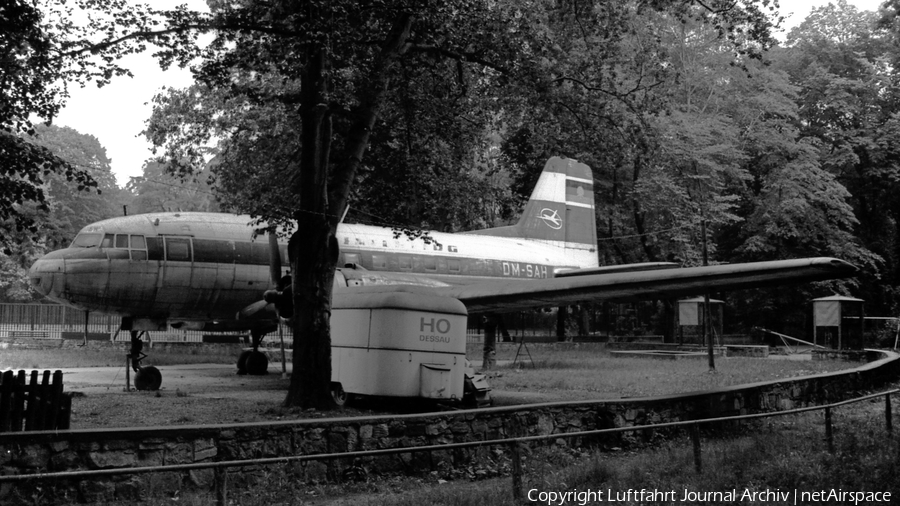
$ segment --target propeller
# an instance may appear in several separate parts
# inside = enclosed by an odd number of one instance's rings
[[[237,315],[238,319],[246,319],[254,317],[260,312],[268,309],[269,304],[273,304],[279,317],[290,319],[293,313],[293,305],[291,279],[289,275],[281,276],[281,256],[275,226],[268,229],[269,255],[269,266],[270,288],[264,292],[263,299],[252,303],[240,310]]]
[[[274,289],[267,290],[264,294],[264,300],[268,303],[273,303],[279,316],[287,319],[291,318],[293,311],[292,286],[291,276],[281,276],[281,260],[280,249],[278,245],[276,231],[273,226],[269,231],[268,236],[270,252],[270,284]]]

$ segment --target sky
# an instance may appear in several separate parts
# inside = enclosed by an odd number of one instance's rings
[[[84,88],[72,88],[70,98],[58,117],[53,120],[56,125],[71,127],[81,133],[96,136],[106,151],[119,186],[125,187],[130,177],[141,176],[144,162],[153,156],[151,152],[152,146],[141,134],[152,111],[151,100],[164,87],[181,88],[189,86],[193,81],[189,71],[176,68],[163,72],[149,53],[128,56],[123,62],[134,74],[133,78],[124,77],[114,78],[111,84],[98,89],[93,83]],[[788,17],[785,30],[800,23],[812,8],[828,4],[829,0],[780,0],[781,12]],[[203,0],[154,0],[153,7],[162,8],[186,3],[193,9],[207,9]],[[883,0],[847,0],[861,10],[876,10]]]

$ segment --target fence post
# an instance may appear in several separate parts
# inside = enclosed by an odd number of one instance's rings
[[[889,434],[892,432],[892,413],[891,404],[890,393],[885,395],[885,413],[886,429]]]
[[[691,425],[690,432],[691,438],[693,445],[693,451],[694,455],[695,467],[696,472],[700,473],[702,470],[701,449],[699,427],[697,423]]]
[[[216,502],[217,506],[226,506],[227,502],[227,468],[223,467],[215,467]]]
[[[26,379],[24,370],[19,370],[15,382],[14,392],[11,416],[11,425],[10,430],[13,432],[23,432],[24,426],[26,391]]]
[[[39,404],[38,375],[38,370],[31,370],[29,385],[25,418],[25,431],[33,431],[37,425],[38,414],[40,410]]]
[[[512,493],[514,501],[517,503],[521,501],[522,487],[522,475],[521,452],[522,442],[518,441],[515,441],[510,444],[512,465]]]
[[[825,408],[825,436],[829,452],[834,454],[834,446],[833,435],[832,422],[831,409],[828,405]]]
[[[11,410],[13,394],[14,376],[11,370],[4,371],[0,380],[0,432],[6,432],[10,430],[11,422]]]

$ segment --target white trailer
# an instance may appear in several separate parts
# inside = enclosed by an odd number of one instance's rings
[[[342,404],[353,395],[428,399],[452,402],[470,401],[480,404],[488,402],[489,389],[483,375],[476,375],[466,360],[466,334],[467,310],[460,300],[423,293],[409,287],[365,287],[349,293],[335,293],[333,299],[331,325],[332,353],[332,389],[336,402]]]

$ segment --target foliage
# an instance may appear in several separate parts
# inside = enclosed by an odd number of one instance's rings
[[[0,257],[0,300],[25,301],[37,299],[39,295],[32,289],[27,277],[27,270],[35,260],[48,251],[65,247],[81,228],[89,223],[116,216],[127,198],[116,186],[105,151],[94,136],[81,134],[71,128],[40,124],[34,127],[34,136],[24,136],[22,141],[35,148],[40,149],[85,173],[97,186],[97,192],[85,192],[73,187],[65,175],[49,172],[43,176],[40,188],[44,199],[42,204],[24,202],[16,207],[17,218],[10,218],[0,224],[7,241],[5,251]],[[16,230],[16,220],[24,220],[35,225],[31,230]]]
[[[852,208],[856,219],[849,223],[829,213],[826,221],[832,225],[835,247],[828,249],[859,264],[864,270],[858,294],[870,303],[869,312],[895,314],[900,308],[896,288],[900,282],[900,259],[897,255],[900,238],[900,203],[897,198],[900,175],[896,161],[898,155],[896,118],[900,108],[900,94],[894,62],[898,56],[896,32],[877,27],[878,18],[874,12],[860,11],[843,1],[813,10],[807,19],[789,34],[788,47],[773,54],[774,66],[787,74],[798,89],[795,127],[801,135],[809,139],[807,160],[812,160],[836,182],[845,187],[843,198]],[[819,202],[829,194],[820,188],[815,190]]]
[[[59,35],[66,32],[65,23],[48,21],[36,4],[23,0],[6,1],[0,13],[0,58],[4,62],[0,67],[0,86],[4,91],[0,98],[0,184],[5,189],[0,195],[0,219],[5,233],[0,234],[0,244],[9,256],[12,234],[26,232],[37,235],[39,225],[34,219],[34,214],[27,210],[27,204],[34,203],[40,211],[49,211],[44,185],[52,175],[57,175],[76,185],[79,191],[98,186],[87,170],[76,166],[34,142],[32,136],[36,133],[31,121],[32,115],[50,120],[57,114],[66,96],[66,77],[70,75],[57,55]]]
[[[156,53],[162,65],[192,63],[199,84],[187,90],[170,90],[160,96],[146,133],[165,153],[166,170],[187,178],[207,169],[214,176],[224,207],[250,213],[268,224],[295,222],[290,249],[297,334],[316,336],[295,347],[295,359],[303,364],[286,402],[321,407],[327,404],[330,295],[336,254],[334,231],[349,204],[389,222],[451,230],[498,223],[510,218],[548,155],[569,155],[595,168],[602,258],[617,261],[675,259],[698,264],[706,248],[721,261],[742,254],[767,255],[799,237],[805,214],[836,215],[840,232],[798,246],[796,252],[829,249],[855,225],[839,187],[831,184],[804,150],[792,145],[801,175],[770,170],[755,161],[766,147],[752,137],[772,125],[751,115],[769,105],[743,100],[751,76],[763,75],[775,89],[766,99],[787,111],[759,117],[782,119],[791,114],[784,102],[788,88],[774,75],[762,74],[758,59],[773,42],[770,31],[778,20],[767,16],[778,5],[765,1],[736,4],[722,0],[700,3],[665,0],[629,2],[484,2],[461,0],[435,5],[406,0],[382,2],[212,2],[209,15],[181,8],[168,11],[83,0],[79,5],[99,12],[81,33],[84,37],[63,39],[60,48],[72,64],[73,80],[88,75],[103,81],[128,71],[115,63],[122,54],[143,50],[148,39],[164,48]],[[773,197],[787,191],[798,197],[783,206],[783,222],[773,229],[765,210]],[[740,220],[752,221],[751,234],[722,247],[714,239]],[[490,184],[507,180],[519,195],[489,190]],[[809,220],[804,231],[817,234],[825,220]],[[815,180],[831,187],[824,195],[810,190]],[[197,35],[211,32],[212,42],[198,46]],[[91,68],[93,56],[105,63]],[[702,238],[698,226],[712,229]],[[502,157],[491,150],[501,144]],[[787,139],[801,146],[800,136]]]
[[[181,177],[170,172],[166,163],[158,160],[150,160],[145,163],[142,176],[132,177],[126,186],[126,190],[132,193],[134,197],[129,210],[130,215],[154,212],[194,211],[205,212],[220,212],[220,207],[213,191],[214,179],[208,168],[196,174]]]

